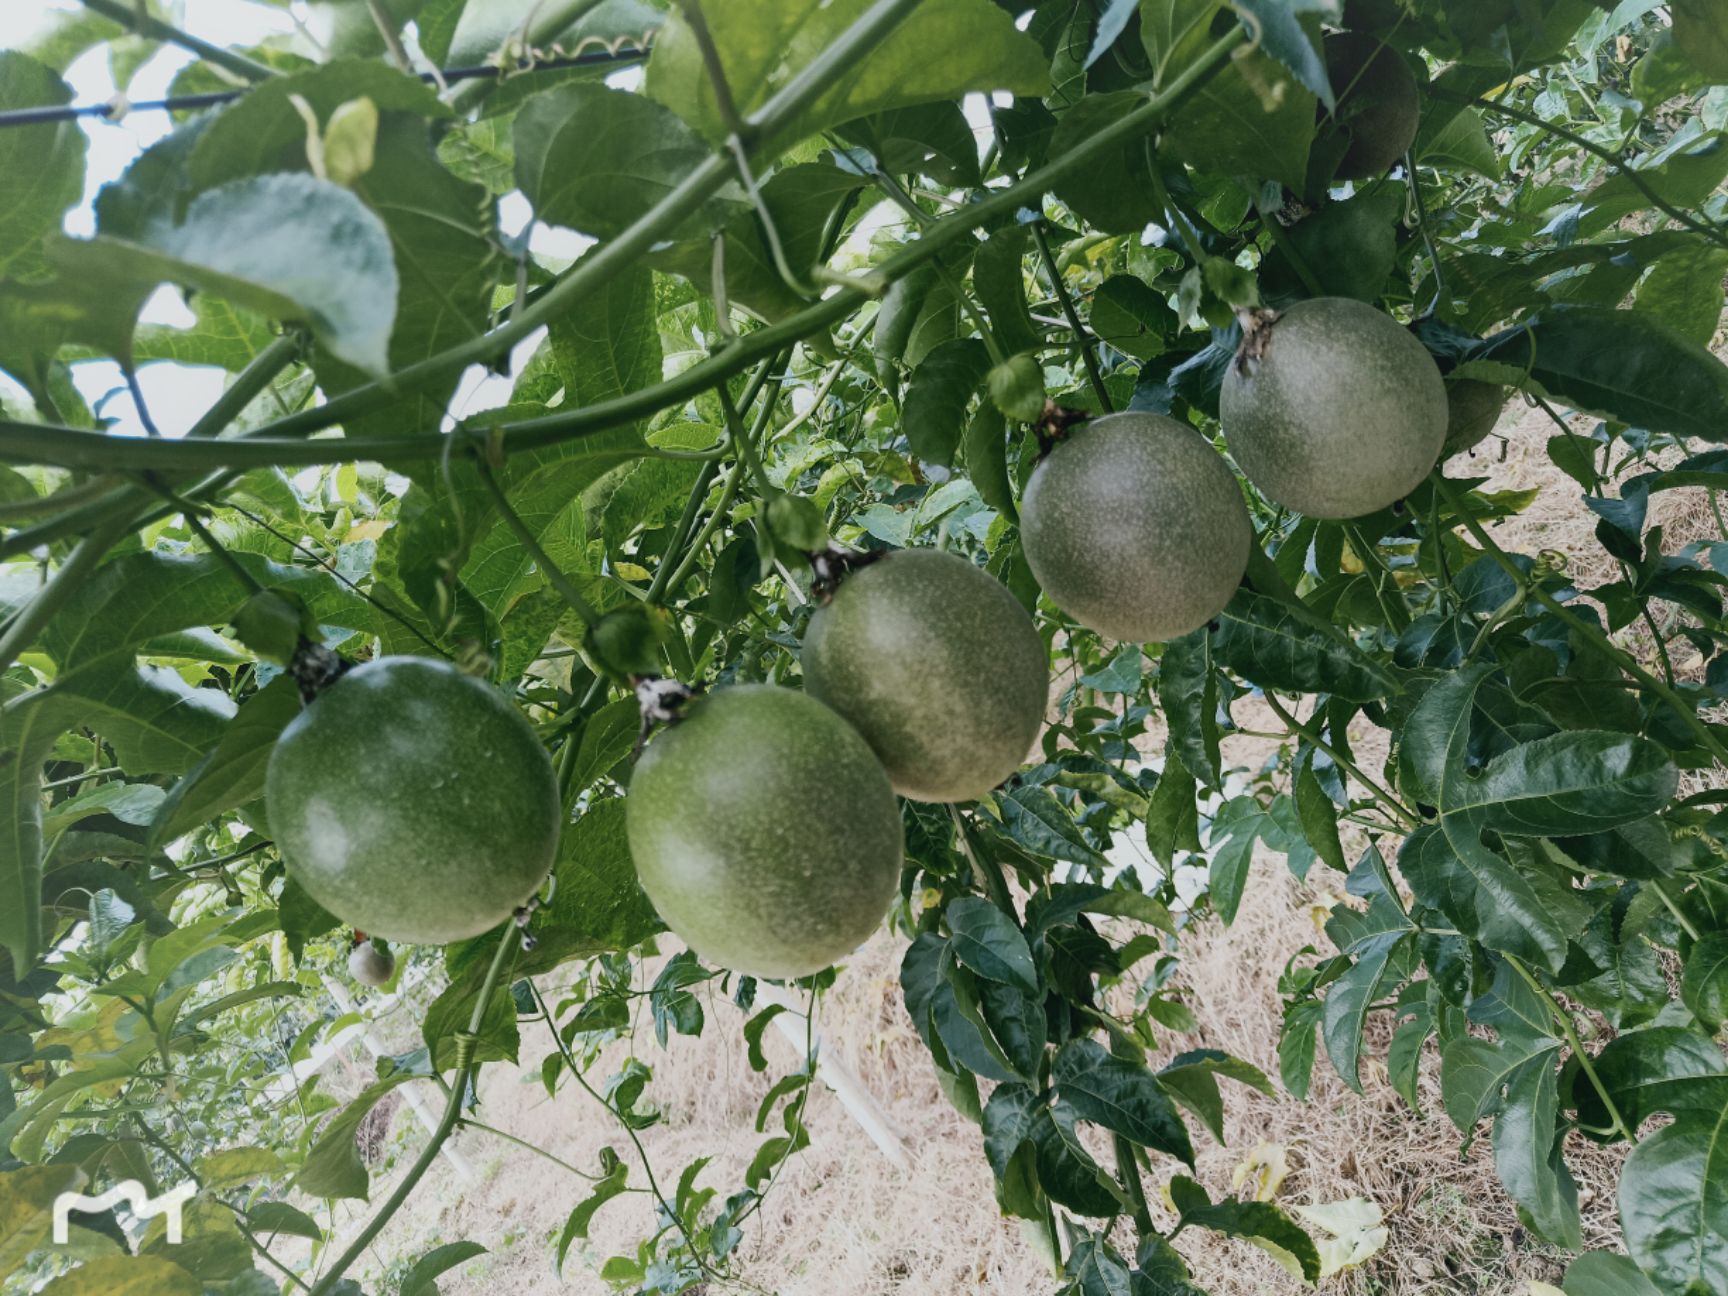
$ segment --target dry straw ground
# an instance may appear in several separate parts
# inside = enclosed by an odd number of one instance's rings
[[[825,1089],[814,1094],[806,1114],[814,1144],[789,1165],[741,1248],[744,1289],[804,1296],[918,1296],[972,1292],[1030,1296],[1056,1286],[1014,1223],[998,1217],[977,1129],[946,1104],[900,1003],[896,974],[903,942],[883,933],[855,957],[822,1008],[820,1028],[898,1124],[913,1162],[909,1174],[893,1168]],[[1273,1101],[1229,1085],[1227,1147],[1200,1136],[1199,1178],[1216,1194],[1228,1190],[1232,1169],[1262,1141],[1287,1146],[1291,1168],[1279,1199],[1300,1204],[1366,1196],[1384,1210],[1391,1242],[1373,1262],[1322,1285],[1337,1296],[1523,1296],[1528,1278],[1557,1282],[1565,1260],[1524,1231],[1495,1177],[1486,1136],[1461,1157],[1456,1133],[1440,1109],[1432,1049],[1423,1069],[1423,1115],[1412,1114],[1386,1083],[1384,1022],[1371,1033],[1362,1096],[1351,1094],[1321,1058],[1309,1102]],[[490,1252],[441,1281],[446,1296],[605,1292],[596,1268],[652,1228],[651,1199],[637,1194],[608,1203],[558,1278],[552,1268],[552,1243],[585,1184],[554,1164],[484,1133],[468,1132],[460,1143],[482,1174],[465,1189],[441,1161],[365,1263],[368,1290],[394,1290],[381,1275],[435,1245],[463,1237],[480,1241]],[[1205,1045],[1226,1049],[1276,1074],[1279,970],[1306,944],[1324,945],[1309,908],[1337,878],[1318,868],[1307,886],[1290,877],[1282,859],[1262,854],[1234,926],[1204,920],[1184,938],[1180,984],[1200,1026],[1193,1035],[1166,1039],[1169,1052]],[[702,1181],[731,1189],[761,1138],[752,1128],[753,1111],[774,1076],[796,1065],[796,1050],[770,1030],[768,1074],[756,1075],[746,1065],[741,1013],[715,996],[704,1035],[659,1048],[646,1028],[635,1047],[655,1072],[649,1095],[664,1117],[642,1137],[663,1184],[697,1155],[714,1157]],[[1541,487],[1536,504],[1498,529],[1508,548],[1564,552],[1584,587],[1612,578],[1575,484],[1551,467],[1543,446],[1558,431],[1543,410],[1513,406],[1503,418],[1499,435],[1452,467],[1488,476],[1490,489]],[[628,1141],[603,1109],[571,1085],[549,1100],[538,1076],[550,1039],[537,1025],[524,1031],[522,1069],[486,1068],[482,1119],[591,1172],[604,1145],[631,1159]],[[1302,1289],[1268,1258],[1247,1244],[1185,1234],[1180,1241],[1200,1283],[1218,1296],[1268,1296]],[[1589,1244],[1617,1244],[1612,1195],[1617,1156],[1575,1138],[1567,1153],[1580,1182]],[[1651,520],[1667,525],[1668,552],[1717,531],[1702,491],[1657,495]],[[391,1134],[397,1173],[425,1135],[402,1110]],[[1273,744],[1236,737],[1225,752],[1238,766],[1258,766]],[[1238,718],[1260,729],[1254,702],[1242,702]],[[1650,646],[1629,633],[1625,642],[1646,655]],[[352,1231],[361,1215],[349,1211],[342,1229]]]

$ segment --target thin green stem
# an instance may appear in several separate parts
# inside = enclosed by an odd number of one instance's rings
[[[64,513],[69,508],[112,495],[117,484],[116,479],[106,476],[99,476],[88,481],[69,486],[48,495],[0,504],[0,525],[15,519],[44,515]]]
[[[461,1113],[461,1104],[478,1065],[466,1050],[459,1050],[461,1060],[441,1119],[420,1154],[385,1202],[312,1289],[311,1296],[327,1296],[407,1199],[431,1165],[457,1124]],[[509,955],[515,946],[518,929],[514,922],[507,923],[470,1015],[466,1033],[470,1036],[478,1034]]]
[[[700,0],[679,0],[679,7],[700,51],[719,115],[729,134],[746,139],[746,126],[737,109],[723,64],[702,10]]]
[[[1603,160],[1643,195],[1650,204],[1686,228],[1700,234],[1721,246],[1728,247],[1728,232],[1697,219],[1683,209],[1669,202],[1634,168],[1624,162],[1620,154],[1587,138],[1536,115],[1490,99],[1473,97],[1431,86],[1430,92],[1435,99],[1485,109],[1492,113],[1539,128]]]
[[[1700,931],[1669,894],[1660,880],[1653,880],[1650,885],[1687,936],[1694,941],[1701,939]]]
[[[1612,1097],[1600,1079],[1591,1057],[1583,1046],[1570,1016],[1547,989],[1521,960],[1514,956],[1506,955],[1507,962],[1537,995],[1545,1002],[1554,1020],[1560,1027],[1581,1068],[1603,1103],[1609,1116],[1612,1128],[1631,1144],[1638,1143],[1635,1133],[1628,1127]]]
[[[657,1182],[651,1162],[634,1126],[602,1095],[590,1085],[571,1052],[562,1032],[553,1027],[551,1035],[568,1072],[583,1090],[618,1120],[632,1144],[643,1169],[651,1192],[666,1218],[674,1222],[692,1258],[705,1274],[716,1278],[720,1276],[699,1253],[682,1217],[666,1199]],[[530,976],[527,981],[532,997],[540,1012],[550,1024],[552,1016],[540,988]]]
[[[191,505],[185,505],[182,515],[189,528],[250,595],[259,595],[267,592],[264,586],[222,545],[215,539]]]
[[[1420,819],[1391,792],[1366,774],[1347,756],[1323,737],[1318,730],[1300,721],[1280,703],[1272,692],[1266,691],[1263,695],[1268,705],[1291,732],[1298,735],[1328,757],[1372,793],[1411,830],[1420,825]]]
[[[970,864],[975,874],[983,880],[994,904],[1000,909],[1011,916],[1016,913],[1011,893],[1004,874],[994,860],[987,860],[974,848],[965,820],[957,806],[950,802],[948,810],[955,827],[961,851]]]
[[[390,464],[432,461],[442,454],[442,435],[296,440],[401,397],[443,373],[489,359],[617,274],[729,179],[732,169],[722,161],[704,164],[619,238],[594,249],[529,309],[498,330],[434,356],[392,376],[391,385],[370,383],[217,446],[200,446],[170,439],[159,443],[0,420],[0,460],[84,467],[207,471],[217,467],[292,466],[364,460]],[[845,287],[778,323],[741,336],[738,342],[665,382],[589,406],[501,426],[502,448],[509,452],[556,444],[634,421],[694,397],[759,360],[849,315],[866,296],[860,286]],[[1239,26],[1221,37],[1166,89],[1023,179],[938,220],[917,240],[885,259],[872,274],[881,283],[901,278],[980,225],[1009,214],[1120,143],[1144,133],[1203,86],[1247,36]],[[792,103],[790,86],[769,105]]]
[[[274,69],[237,52],[212,44],[148,14],[142,4],[128,3],[124,0],[81,0],[84,7],[123,26],[141,36],[178,45],[196,54],[206,61],[253,83],[265,81],[277,75]]]
[[[1439,471],[1431,477],[1437,490],[1478,543],[1508,575],[1534,598],[1578,634],[1582,640],[1669,705],[1698,739],[1717,759],[1728,762],[1728,749],[1675,691],[1610,641],[1598,625],[1582,616],[1531,581],[1527,573],[1516,565],[1492,538],[1474,515],[1454,484]]]
[[[459,1123],[460,1127],[474,1129],[494,1136],[538,1155],[576,1176],[592,1182],[598,1180],[599,1176],[588,1174],[542,1147],[503,1130],[471,1118],[462,1118]]]
[[[1042,222],[1034,222],[1031,228],[1040,257],[1055,295],[1072,332],[1096,397],[1105,413],[1113,412],[1114,406],[1104,382],[1102,372],[1092,346],[1092,335],[1080,319],[1072,296],[1054,257]]]
[[[517,538],[548,582],[591,630],[599,626],[600,616],[540,544],[538,539],[513,508],[481,453],[473,458],[479,480],[509,529]]]
[[[1411,155],[1407,152],[1404,157],[1404,165],[1410,187],[1419,232],[1422,238],[1435,280],[1435,294],[1424,314],[1432,315],[1446,298],[1442,266],[1431,230],[1421,189],[1420,180]]]

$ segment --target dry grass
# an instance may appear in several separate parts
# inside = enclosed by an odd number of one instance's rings
[[[901,1005],[896,976],[903,941],[884,933],[861,950],[823,1006],[820,1027],[903,1132],[913,1168],[895,1170],[825,1089],[815,1091],[807,1113],[813,1146],[790,1163],[740,1249],[744,1287],[793,1296],[902,1296],[957,1292],[1030,1296],[1056,1285],[1013,1223],[997,1215],[978,1130],[947,1105]],[[1359,1096],[1350,1092],[1321,1055],[1309,1102],[1276,1101],[1228,1084],[1226,1147],[1199,1133],[1199,1177],[1215,1195],[1228,1190],[1233,1167],[1260,1142],[1286,1145],[1291,1169],[1279,1197],[1285,1202],[1323,1202],[1363,1195],[1382,1207],[1392,1240],[1377,1259],[1324,1285],[1339,1296],[1523,1296],[1528,1278],[1557,1282],[1566,1258],[1528,1235],[1496,1178],[1485,1129],[1466,1154],[1441,1108],[1432,1048],[1421,1077],[1422,1114],[1412,1113],[1390,1089],[1384,1064],[1389,1025],[1377,1019],[1370,1029]],[[362,1268],[369,1290],[384,1267],[461,1236],[481,1241],[492,1251],[439,1282],[448,1296],[605,1292],[597,1266],[653,1229],[651,1201],[641,1194],[610,1203],[596,1217],[593,1240],[574,1247],[561,1280],[552,1272],[552,1244],[585,1185],[551,1162],[474,1131],[460,1141],[483,1175],[464,1189],[441,1161]],[[1242,910],[1230,929],[1208,920],[1184,935],[1181,985],[1200,1025],[1194,1036],[1168,1038],[1166,1052],[1204,1046],[1226,1049],[1276,1075],[1277,973],[1306,944],[1325,947],[1309,905],[1337,898],[1293,879],[1279,858],[1258,858]],[[751,1128],[755,1107],[775,1075],[796,1065],[797,1051],[770,1029],[768,1074],[748,1070],[737,1009],[711,998],[705,1034],[659,1049],[645,1025],[635,1047],[656,1073],[648,1094],[664,1118],[641,1137],[664,1187],[696,1156],[714,1157],[702,1180],[730,1192],[762,1137]],[[1508,549],[1559,549],[1584,588],[1618,577],[1591,538],[1596,519],[1545,456],[1545,441],[1557,431],[1542,411],[1512,408],[1497,437],[1452,467],[1488,476],[1490,489],[1542,487],[1530,511],[1496,528]],[[600,1106],[571,1085],[549,1099],[539,1081],[539,1062],[552,1048],[543,1027],[525,1029],[522,1068],[488,1067],[483,1086],[483,1119],[591,1172],[603,1145],[632,1161],[632,1183],[643,1182],[625,1134]],[[1200,1283],[1217,1296],[1268,1296],[1301,1290],[1268,1256],[1245,1244],[1186,1233],[1180,1241]],[[1581,1185],[1586,1239],[1591,1246],[1617,1246],[1612,1190],[1620,1154],[1574,1138],[1567,1158]],[[1689,489],[1656,496],[1651,520],[1666,527],[1667,551],[1718,533],[1703,492]],[[1225,750],[1233,765],[1255,767],[1272,749],[1265,741],[1236,737]],[[398,1115],[399,1165],[421,1144],[419,1126]],[[1364,733],[1358,751],[1370,770],[1384,761],[1384,733]],[[1652,652],[1646,631],[1627,629],[1621,641],[1648,660]],[[1237,714],[1249,727],[1270,728],[1245,700]],[[1676,666],[1685,674],[1698,669],[1676,640]],[[1310,883],[1331,888],[1337,876],[1317,874]]]

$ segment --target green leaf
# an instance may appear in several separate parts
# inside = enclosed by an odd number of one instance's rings
[[[1491,1040],[1473,1036],[1460,1037],[1447,1043],[1442,1052],[1441,1078],[1442,1098],[1448,1115],[1458,1129],[1467,1134],[1478,1121],[1501,1110],[1504,1089],[1512,1076],[1520,1074],[1533,1059],[1543,1058],[1551,1071],[1561,1041],[1544,1035],[1514,1036]]]
[[[1728,1020],[1728,933],[1718,932],[1708,935],[1696,943],[1686,961],[1681,988],[1681,999],[1699,1020],[1714,1031]]]
[[[1040,991],[1039,976],[1024,935],[1011,917],[983,897],[965,896],[950,902],[944,912],[951,934],[950,946],[960,962],[982,977],[1017,986],[1030,995]]]
[[[1489,762],[1475,777],[1449,777],[1437,788],[1435,801],[1443,815],[1465,815],[1478,827],[1519,836],[1554,836],[1605,831],[1638,820],[1666,806],[1676,790],[1679,775],[1662,747],[1648,740],[1616,733],[1573,730],[1513,746]]]
[[[1254,180],[1274,180],[1295,189],[1301,190],[1315,133],[1316,99],[1282,64],[1260,53],[1239,62],[1234,59],[1174,115],[1163,137],[1171,155],[1202,172]]]
[[[286,1202],[274,1201],[261,1201],[247,1210],[247,1220],[252,1229],[267,1242],[275,1236],[292,1236],[306,1238],[314,1242],[321,1242],[325,1236],[319,1225],[304,1212]]]
[[[21,1271],[30,1254],[51,1240],[54,1200],[63,1193],[81,1191],[88,1179],[83,1169],[71,1164],[25,1166],[0,1172],[0,1268],[9,1274]]]
[[[1300,764],[1295,777],[1294,798],[1305,839],[1320,859],[1330,867],[1342,872],[1349,871],[1343,852],[1338,826],[1338,808],[1321,786],[1311,759]]]
[[[585,790],[616,767],[632,750],[638,738],[641,722],[641,704],[633,697],[624,697],[608,703],[592,715],[582,729],[575,762],[569,782],[571,791]]]
[[[1147,223],[1166,219],[1153,181],[1150,136],[1127,140],[1104,153],[1096,163],[1061,178],[1054,187],[1060,200],[1086,223],[1108,233],[1124,234],[1141,230]],[[1052,154],[1067,153],[1114,124],[1123,114],[1143,103],[1142,96],[1126,91],[1087,95],[1063,113],[1049,141]]]
[[[1287,1090],[1299,1100],[1305,1099],[1311,1086],[1319,1028],[1323,1015],[1323,1002],[1316,1000],[1299,1000],[1287,1006],[1282,1023],[1278,1048],[1280,1078]]]
[[[497,250],[492,205],[481,187],[458,180],[440,164],[429,146],[423,121],[404,113],[389,113],[382,120],[373,167],[354,183],[354,191],[382,222],[389,236],[398,286],[395,318],[389,334],[388,368],[398,371],[481,335],[489,325],[493,291],[503,261]],[[344,421],[345,431],[352,436],[430,433],[440,427],[460,375],[453,372],[404,396],[387,408]],[[366,376],[320,353],[314,359],[320,385],[333,394],[359,384]]]
[[[974,290],[988,317],[997,341],[1004,353],[1011,355],[1034,351],[1043,340],[1030,315],[1023,264],[1029,241],[1027,227],[1020,225],[1010,225],[992,234],[974,254],[972,272]]]
[[[1112,1056],[1094,1040],[1080,1039],[1069,1042],[1057,1055],[1052,1079],[1059,1095],[1078,1115],[1140,1145],[1167,1153],[1193,1166],[1193,1148],[1180,1116],[1152,1074],[1142,1066]]]
[[[1257,1067],[1219,1050],[1201,1049],[1179,1054],[1157,1072],[1157,1081],[1165,1091],[1200,1118],[1217,1141],[1224,1143],[1223,1102],[1217,1079],[1221,1076],[1246,1084],[1270,1098],[1278,1096],[1267,1078]]]
[[[1575,1260],[1567,1270],[1564,1285],[1566,1296],[1662,1296],[1629,1257],[1605,1252],[1588,1252]]]
[[[614,237],[660,201],[710,155],[710,147],[671,111],[643,95],[591,83],[569,83],[530,97],[515,119],[515,181],[542,220],[573,228],[601,239]]]
[[[603,1162],[610,1161],[610,1167],[605,1175],[600,1179],[587,1197],[575,1206],[568,1217],[557,1246],[555,1267],[561,1275],[562,1266],[572,1242],[579,1238],[586,1238],[593,1216],[603,1204],[627,1190],[628,1164],[620,1160],[607,1149],[603,1155]]]
[[[781,168],[759,188],[763,204],[774,222],[789,269],[799,278],[807,278],[824,254],[823,241],[838,210],[865,183],[862,176],[822,161]],[[740,211],[724,228],[724,255],[728,300],[770,320],[779,320],[811,304],[804,288],[789,284],[776,263],[760,217],[754,210]],[[713,248],[709,237],[682,242],[650,255],[654,267],[684,276],[705,296],[713,290]]]
[[[1169,335],[1177,331],[1178,320],[1175,312],[1160,293],[1132,275],[1119,274],[1108,277],[1095,289],[1088,323],[1101,341],[1135,358],[1145,360],[1164,353]]]
[[[1713,339],[1723,308],[1723,277],[1728,274],[1728,250],[1699,242],[1695,245],[1661,257],[1639,285],[1633,303],[1635,310],[1652,312],[1690,341],[1707,347]]]
[[[1001,412],[990,402],[980,402],[963,433],[962,450],[965,469],[981,499],[1011,522],[1018,522],[1018,511],[1010,479],[1007,458],[1006,422]]]
[[[984,1078],[1001,1082],[1021,1078],[984,1019],[973,973],[952,959],[945,957],[941,970],[941,979],[930,1000],[930,1010],[936,1034],[953,1061]]]
[[[1685,1119],[1713,1116],[1728,1104],[1728,1062],[1713,1042],[1695,1030],[1666,1026],[1655,1026],[1619,1035],[1596,1056],[1596,1073],[1624,1120],[1635,1129],[1654,1113],[1667,1113]],[[1610,1118],[1588,1077],[1580,1074],[1574,1082],[1573,1096],[1582,1122],[1596,1128],[1607,1128]]]
[[[1208,632],[1204,628],[1167,643],[1159,661],[1158,698],[1169,728],[1170,743],[1184,768],[1203,786],[1218,791],[1223,785],[1219,730],[1217,720],[1217,686],[1213,670]]]
[[[1481,357],[1525,371],[1549,396],[1579,409],[1648,430],[1721,442],[1728,434],[1728,368],[1707,349],[1645,311],[1578,306],[1546,310],[1532,323],[1499,335],[1485,343]]]
[[[1295,692],[1322,692],[1351,701],[1368,702],[1397,691],[1397,679],[1351,644],[1321,626],[1317,618],[1279,600],[1245,589],[1239,590],[1217,619],[1218,629],[1211,634],[1212,655],[1218,663],[1259,686]]]
[[[1576,1186],[1561,1157],[1562,1132],[1558,1127],[1557,1073],[1553,1058],[1544,1054],[1529,1061],[1509,1080],[1504,1108],[1495,1123],[1493,1141],[1498,1176],[1538,1234],[1554,1244],[1574,1251],[1583,1247]]]
[[[398,1296],[436,1296],[437,1289],[435,1281],[438,1276],[487,1251],[485,1247],[473,1241],[458,1241],[436,1247],[416,1261],[402,1280]]]
[[[204,1284],[179,1265],[161,1257],[137,1255],[98,1257],[63,1275],[39,1289],[43,1296],[199,1296],[205,1289]]]
[[[1032,1135],[1045,1106],[1039,1096],[1027,1085],[1011,1082],[997,1086],[983,1110],[981,1120],[985,1155],[995,1175],[997,1201],[1004,1213],[1028,1219],[1040,1219],[1042,1213],[1036,1166],[1037,1151]]]
[[[1689,1296],[1728,1289],[1728,1108],[1713,1117],[1679,1121],[1641,1140],[1625,1163],[1619,1185],[1620,1220],[1628,1251],[1654,1283],[1665,1292]]]
[[[925,0],[866,55],[834,73],[823,92],[784,134],[793,139],[863,116],[932,101],[954,99],[969,91],[1007,91],[1036,97],[1049,82],[1038,46],[1016,30],[1009,15],[985,0]],[[761,106],[870,8],[869,0],[767,0],[747,7],[718,5],[704,15],[738,111],[747,115]],[[647,94],[672,108],[711,142],[724,141],[730,129],[719,111],[696,37],[676,10],[659,30],[647,75]]]
[[[323,124],[340,105],[361,97],[369,98],[380,112],[403,112],[422,118],[450,118],[451,112],[428,83],[375,60],[340,59],[306,71],[272,78],[251,87],[245,95],[223,108],[200,133],[186,168],[195,189],[201,191],[249,177],[306,169],[307,125],[292,101],[292,95],[302,97]]]
[[[975,337],[947,341],[934,348],[915,369],[905,397],[903,425],[914,455],[921,459],[945,467],[950,465],[959,444],[967,407],[990,368],[989,354],[983,342]]]
[[[253,802],[263,794],[265,771],[277,737],[303,707],[293,680],[282,675],[245,702],[223,731],[219,745],[175,785],[153,817],[150,841],[156,844],[166,843],[225,812]]]
[[[356,1135],[359,1125],[382,1098],[398,1086],[415,1077],[410,1072],[399,1071],[373,1082],[322,1127],[294,1181],[294,1186],[314,1197],[368,1199],[369,1184],[367,1170],[359,1158]]]
[[[569,959],[631,948],[663,927],[637,880],[625,837],[625,800],[614,797],[598,800],[563,832],[553,873],[556,885],[551,901],[536,910],[529,929],[537,941],[537,949],[523,955],[518,975],[537,974]]]
[[[1167,756],[1163,770],[1153,791],[1145,827],[1147,845],[1156,860],[1167,870],[1171,869],[1176,851],[1199,851],[1197,792],[1196,783],[1178,757]]]
[[[871,115],[846,124],[837,131],[843,138],[870,151],[880,168],[890,174],[922,174],[949,185],[976,185],[980,182],[976,138],[958,103],[939,101]]]
[[[1359,1064],[1362,1036],[1370,1009],[1407,972],[1401,961],[1394,963],[1394,957],[1409,949],[1411,939],[1407,919],[1400,925],[1384,924],[1389,929],[1375,932],[1351,947],[1357,962],[1331,985],[1326,995],[1322,1024],[1326,1049],[1336,1071],[1351,1087],[1360,1094]],[[1396,908],[1378,898],[1366,918],[1371,921]]]
[[[351,192],[307,175],[288,173],[242,179],[208,191],[193,200],[180,224],[157,221],[144,228],[133,242],[107,237],[60,245],[61,271],[114,284],[149,288],[166,280],[204,291],[270,318],[306,322],[335,357],[373,374],[387,371],[390,331],[397,312],[398,279],[386,227]]]
[[[996,794],[1008,835],[1018,844],[1043,857],[1090,865],[1101,858],[1087,842],[1071,816],[1049,789],[1038,785],[1022,784]]]
[[[259,1179],[278,1177],[286,1173],[286,1167],[276,1153],[265,1147],[235,1147],[219,1151],[200,1158],[195,1165],[201,1189],[206,1191],[249,1183]]]
[[[1228,1200],[1212,1203],[1203,1187],[1193,1180],[1180,1175],[1171,1180],[1170,1193],[1184,1225],[1207,1228],[1227,1236],[1248,1240],[1270,1251],[1283,1262],[1282,1255],[1290,1258],[1289,1268],[1311,1284],[1320,1276],[1320,1257],[1309,1234],[1270,1202]]]
[[[1460,931],[1489,947],[1557,971],[1565,963],[1568,935],[1567,925],[1548,903],[1550,897],[1510,861],[1482,844],[1479,834],[1466,825],[1448,819],[1444,828],[1425,826],[1410,836],[1399,851],[1398,866],[1420,903],[1444,913]]]
[[[86,135],[74,120],[13,127],[0,133],[0,173],[9,177],[7,198],[0,216],[0,274],[36,277],[42,272],[42,239],[57,229],[62,215],[83,193]],[[15,49],[0,51],[0,111],[70,104],[74,92],[54,71]]]

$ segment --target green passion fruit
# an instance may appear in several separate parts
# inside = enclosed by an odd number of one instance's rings
[[[1173,639],[1206,624],[1224,607],[1243,578],[1253,531],[1237,481],[1222,458],[1192,427],[1162,415],[1127,411],[1094,419],[1054,448],[1032,473],[1021,504],[1022,543],[1030,568],[1053,603],[1081,623],[1110,638],[1132,643]]]
[[[641,885],[665,922],[703,958],[739,972],[776,979],[809,976],[851,952],[877,929],[897,892],[902,856],[901,818],[888,777],[862,737],[835,712],[802,692],[766,685],[736,685],[690,701],[680,720],[651,740],[632,774],[627,800],[628,842]]]
[[[1486,438],[1494,430],[1507,399],[1507,389],[1499,385],[1471,379],[1453,379],[1447,381],[1448,421],[1443,453],[1447,457],[1470,450]]]
[[[350,952],[348,966],[351,977],[359,983],[373,987],[385,986],[394,974],[396,965],[394,955],[386,949],[381,951],[370,939],[357,943]]]
[[[527,721],[500,691],[440,660],[387,656],[355,668],[331,684],[283,731],[270,757],[265,785],[269,823],[290,874],[317,902],[348,925],[396,942],[443,944],[484,933],[509,917],[541,886],[554,861],[562,816],[556,779],[544,749]]]
[[[1040,729],[1049,688],[1047,652],[1030,616],[1000,582],[959,555],[927,549],[897,551],[846,574],[830,601],[812,616],[801,659],[807,691],[853,725],[879,758],[895,790],[911,799],[937,802],[977,799],[1008,777],[1023,763]]]
[[[1265,496],[1288,508],[1322,520],[1358,517],[1390,505],[1412,491],[1435,465],[1445,440],[1449,414],[1445,385],[1431,356],[1414,335],[1379,310],[1351,298],[1315,298],[1257,320],[1227,372],[1220,393],[1221,422],[1228,445],[1240,469]]]
[[[1329,115],[1321,106],[1322,140],[1316,147],[1324,151],[1328,143],[1342,156],[1334,174],[1337,179],[1364,179],[1381,175],[1401,159],[1415,139],[1419,123],[1420,97],[1415,75],[1403,58],[1372,35],[1343,31],[1325,37],[1324,52],[1329,80],[1337,96],[1337,106]]]

